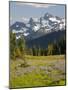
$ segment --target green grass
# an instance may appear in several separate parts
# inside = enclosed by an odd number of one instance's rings
[[[31,60],[29,59],[34,60],[36,59],[37,60],[49,60],[60,59],[64,59],[66,57],[63,55],[56,55],[44,56],[34,56],[26,55],[26,57],[25,55],[26,59]]]
[[[28,63],[27,67],[22,66],[21,68],[20,66],[23,62],[23,60],[18,60],[20,59],[13,61],[14,60],[10,60],[10,88],[17,88],[26,87],[30,87],[45,86],[50,86],[61,85],[65,85],[65,76],[64,67],[63,69],[65,62],[65,56],[63,55],[56,55],[52,56],[24,56],[26,57],[27,65]],[[55,66],[56,64],[58,68],[59,66],[58,70]]]
[[[31,87],[34,86],[32,87],[39,86],[47,86],[52,82],[46,74],[43,78],[42,74],[37,74],[33,72],[30,74],[26,74],[26,75],[15,78],[13,80],[11,83],[11,87],[17,88],[22,87]],[[48,79],[48,80],[47,81],[47,79]]]

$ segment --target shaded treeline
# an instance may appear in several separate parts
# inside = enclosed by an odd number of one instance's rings
[[[44,56],[51,55],[59,55],[67,53],[66,52],[66,42],[65,35],[57,41],[55,40],[54,42],[50,42],[48,43],[48,47],[46,48],[41,48],[40,46],[36,47],[35,44],[33,47],[29,48],[26,47],[24,38],[21,34],[21,38],[17,39],[16,40],[16,35],[11,32],[10,33],[10,58],[13,59],[20,58],[24,58],[25,55],[40,56]]]
[[[56,55],[65,54],[66,52],[66,44],[65,35],[57,41],[55,40],[54,42],[50,42],[48,43],[48,47],[46,48],[41,48],[40,46],[36,47],[34,44],[34,46],[30,48],[26,48],[26,54],[36,56],[43,56],[52,55]]]

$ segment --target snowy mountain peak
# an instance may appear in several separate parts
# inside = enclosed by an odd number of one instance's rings
[[[29,22],[27,23],[30,24],[31,28],[36,25],[33,19],[34,18],[30,18]]]
[[[45,15],[39,18],[34,18],[37,20],[33,20],[35,19],[31,17],[27,23],[21,22],[15,22],[11,27],[10,25],[10,30],[12,30],[12,32],[17,34],[18,35],[16,36],[20,38],[20,34],[25,35],[23,36],[30,39],[33,38],[31,39],[36,38],[42,36],[42,35],[50,33],[56,31],[61,30],[65,30],[65,19],[57,16],[54,16],[48,13],[45,13]]]

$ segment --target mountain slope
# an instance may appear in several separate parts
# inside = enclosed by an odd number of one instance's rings
[[[48,47],[48,43],[50,43],[51,41],[51,43],[55,41],[57,42],[59,40],[65,35],[65,31],[64,30],[62,31],[59,30],[58,32],[54,31],[56,32],[49,33],[41,37],[28,41],[26,41],[27,48],[28,46],[30,48],[35,46],[36,47],[47,48]]]

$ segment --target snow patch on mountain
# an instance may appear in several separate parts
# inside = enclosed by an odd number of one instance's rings
[[[38,23],[36,26],[35,25],[33,29],[35,32],[39,30],[40,26]]]
[[[56,31],[61,30],[65,30],[65,18],[61,18],[57,16],[54,16],[48,13],[45,14],[45,15],[39,18],[30,18],[28,22],[27,23],[23,22],[17,22],[13,24],[10,28],[14,34],[15,32],[17,36],[17,39],[20,38],[20,34],[24,35],[24,37],[26,37],[30,39],[32,38],[39,37],[42,35]]]
[[[29,33],[25,33],[22,35],[27,36],[29,35]]]
[[[54,17],[52,17],[48,19],[52,21],[52,22],[56,22],[60,23],[60,20],[58,20]]]
[[[12,32],[15,33],[24,33],[24,31],[22,30],[16,30],[14,28]]]

